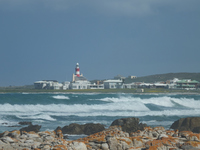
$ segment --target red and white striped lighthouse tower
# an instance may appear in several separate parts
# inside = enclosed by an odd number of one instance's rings
[[[76,66],[75,71],[75,75],[78,77],[80,77],[80,72],[79,63],[77,63]]]

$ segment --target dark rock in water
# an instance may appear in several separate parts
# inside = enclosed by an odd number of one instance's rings
[[[24,125],[32,125],[32,122],[20,122],[17,124]]]
[[[200,127],[196,127],[191,131],[195,133],[200,133]]]
[[[62,129],[63,134],[84,134],[83,131],[83,125],[75,124],[77,123],[73,123],[68,126],[64,126]]]
[[[2,125],[8,125],[8,123],[2,123]]]
[[[22,126],[14,125],[12,126],[6,126],[9,127],[20,127]]]
[[[105,130],[105,129],[104,125],[98,123],[98,124],[89,123],[84,125],[84,129],[83,130],[84,134],[88,135],[92,134]]]
[[[62,132],[62,128],[59,126],[53,131],[58,132],[56,131],[61,130]]]
[[[20,132],[24,131],[29,132],[31,131],[38,132],[40,131],[41,126],[37,125],[31,125],[33,124],[29,125],[30,126],[22,128],[21,127]]]
[[[105,126],[101,124],[97,124],[89,123],[84,125],[80,125],[75,123],[73,123],[68,126],[64,126],[62,129],[63,134],[84,134],[88,135],[98,132],[102,131],[106,128],[103,127]]]
[[[191,131],[196,133],[200,133],[200,117],[190,117],[186,118],[182,118],[176,121],[172,124],[170,128],[172,129],[176,129],[174,130],[178,129],[180,131]]]
[[[136,132],[138,130],[143,130],[145,126],[146,127],[147,125],[145,124],[140,123],[139,125],[139,119],[137,118],[132,117],[130,118],[126,118],[118,119],[112,122],[111,126],[120,126],[122,127],[122,131],[130,133],[132,132]]]

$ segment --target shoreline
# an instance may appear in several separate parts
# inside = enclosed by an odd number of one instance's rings
[[[90,94],[88,93],[97,94],[114,94],[118,93],[123,94],[137,94],[142,95],[147,94],[171,94],[188,95],[200,95],[200,90],[193,90],[175,89],[144,89],[144,92],[139,92],[135,91],[138,89],[103,89],[99,90],[97,89],[93,90],[95,89],[75,90],[46,90],[28,89],[0,89],[0,94],[14,93],[29,94],[39,94],[37,93],[44,94],[80,94],[85,94],[83,93]]]
[[[11,150],[16,150],[14,149],[23,150],[25,149],[30,150],[32,149],[37,150],[44,150],[48,149],[55,150],[63,150],[67,149],[74,150],[72,149],[81,150],[94,150],[98,149],[105,150],[117,150],[115,149],[124,150],[153,150],[160,149],[158,150],[173,149],[178,149],[189,150],[187,149],[195,150],[200,149],[200,134],[194,132],[190,130],[182,130],[176,129],[176,125],[179,125],[179,120],[181,123],[181,119],[178,120],[173,123],[170,130],[166,129],[162,126],[150,127],[144,124],[139,123],[138,118],[122,118],[116,120],[111,124],[109,128],[81,137],[77,139],[71,140],[65,139],[65,135],[63,129],[59,127],[52,131],[28,131],[22,130],[6,131],[0,134],[0,149]],[[195,123],[193,122],[200,121],[199,117],[192,117],[188,118],[181,118]],[[185,124],[184,127],[188,127]],[[119,123],[122,124],[120,127]]]

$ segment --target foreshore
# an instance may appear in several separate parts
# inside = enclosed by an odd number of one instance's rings
[[[9,88],[0,88],[0,92],[1,94],[10,93],[45,93],[61,93],[65,94],[76,93],[125,93],[142,94],[177,94],[200,94],[200,90],[193,90],[175,89],[162,89],[164,88],[150,89],[146,88],[145,87],[144,92],[137,92],[137,89],[93,89],[69,90],[49,90],[43,89],[37,90],[39,89],[33,89]]]
[[[86,137],[71,141],[63,138],[63,134],[62,129],[58,128],[54,131],[44,131],[40,132],[34,131],[29,131],[15,130],[10,132],[6,131],[0,134],[0,149],[5,150],[32,150],[30,149],[39,150],[102,150],[164,150],[177,150],[181,149],[186,150],[196,150],[200,149],[200,133],[195,133],[189,130],[200,131],[196,129],[200,129],[199,123],[200,119],[199,117],[193,117],[191,118],[185,118],[175,121],[172,126],[174,128],[179,128],[180,130],[176,129],[172,130],[167,130],[163,127],[149,127],[144,124],[139,123],[139,119],[135,118],[124,118],[115,120],[109,128],[99,132],[90,135]],[[188,126],[187,122],[191,122],[193,124]],[[186,131],[180,131],[183,129],[189,129]],[[122,124],[120,126],[114,124]],[[185,122],[186,124],[182,123]]]

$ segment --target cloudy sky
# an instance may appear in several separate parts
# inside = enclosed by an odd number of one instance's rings
[[[174,72],[200,72],[200,0],[75,0],[0,0],[0,86],[19,85],[33,84],[35,81],[49,79],[59,80],[59,82],[66,81],[71,81],[77,61],[80,65],[80,70],[86,78],[90,80],[97,79],[108,79],[120,74],[126,77],[130,75],[141,76]]]

